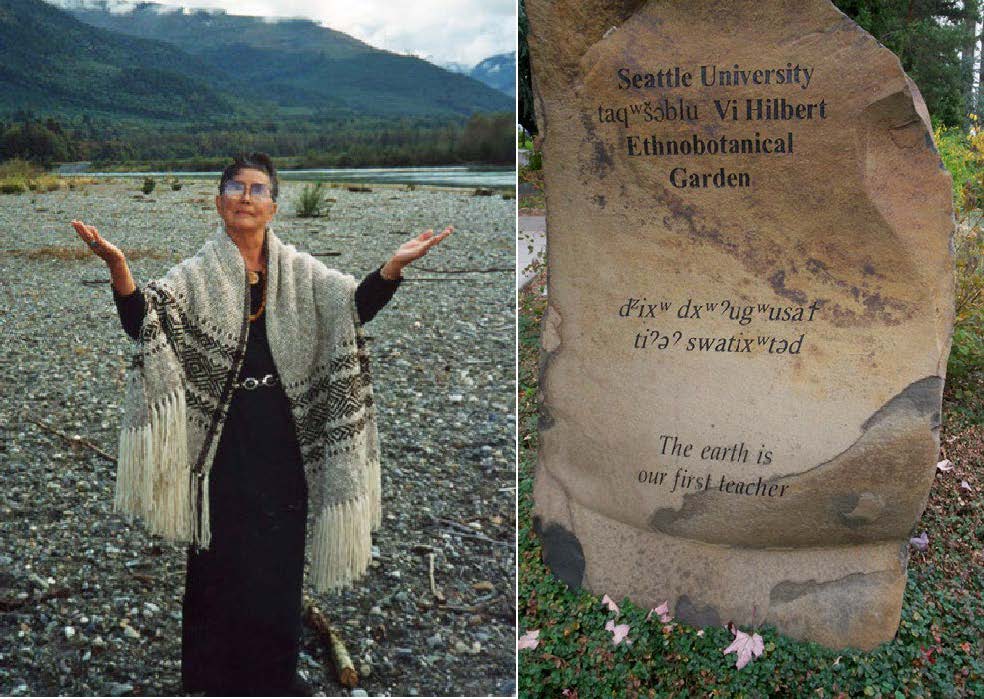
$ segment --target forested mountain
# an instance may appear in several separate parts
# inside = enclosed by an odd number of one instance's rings
[[[360,116],[466,116],[476,112],[512,111],[514,105],[508,97],[476,80],[444,70],[421,59],[380,50],[344,34],[303,19],[271,21],[265,18],[230,15],[220,10],[201,10],[188,12],[154,3],[139,3],[124,13],[103,0],[54,0],[77,19],[95,27],[141,38],[166,42],[195,57],[218,74],[232,73],[255,88],[257,99],[270,99],[292,113],[348,112]]]
[[[146,117],[183,118],[214,115],[239,111],[251,113],[264,105],[243,99],[241,82],[217,72],[200,58],[194,57],[169,44],[124,35],[91,27],[40,0],[0,0],[0,110],[33,109],[55,114],[107,113]]]
[[[471,77],[512,97],[516,95],[516,56],[515,51],[492,56],[483,60],[468,72]]]

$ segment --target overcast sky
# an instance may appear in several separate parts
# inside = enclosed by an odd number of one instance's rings
[[[387,0],[163,0],[160,4],[200,8],[221,8],[230,14],[275,17],[301,17],[310,19],[355,37],[375,47],[397,52],[416,55],[441,64],[455,62],[471,66],[492,55],[516,51],[516,0],[415,0],[405,3]]]

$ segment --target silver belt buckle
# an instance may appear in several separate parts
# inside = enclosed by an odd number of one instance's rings
[[[266,374],[261,381],[253,377],[246,377],[241,383],[242,388],[249,390],[254,390],[261,385],[266,386],[274,386],[276,383],[276,377],[272,374]]]

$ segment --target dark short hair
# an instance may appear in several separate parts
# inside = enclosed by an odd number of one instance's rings
[[[247,154],[243,153],[234,157],[234,162],[224,169],[219,184],[219,193],[221,194],[225,184],[242,170],[247,169],[254,169],[265,172],[269,177],[271,182],[272,198],[276,202],[278,194],[278,181],[275,167],[271,159],[267,154],[258,152]]]

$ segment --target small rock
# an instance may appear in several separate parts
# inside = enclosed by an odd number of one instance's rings
[[[457,640],[454,645],[454,651],[457,653],[465,653],[469,651],[469,648],[463,641]]]
[[[443,640],[439,633],[435,633],[434,635],[427,638],[426,641],[429,648],[435,648],[442,644]]]
[[[133,690],[133,686],[128,683],[109,682],[106,686],[107,693],[111,696],[122,696],[131,693]]]
[[[367,678],[371,676],[372,666],[368,663],[361,663],[359,669],[360,678],[361,677]]]
[[[356,697],[369,697],[366,691],[362,689],[353,689],[351,695],[351,696]]]
[[[70,640],[75,637],[76,633],[75,629],[71,626],[65,626],[64,629],[64,634],[66,638]]]
[[[140,638],[140,633],[130,625],[124,626],[124,635],[130,638],[134,638],[135,639]]]
[[[482,581],[472,585],[473,590],[478,591],[490,592],[494,590],[494,586],[491,582],[487,581]]]

